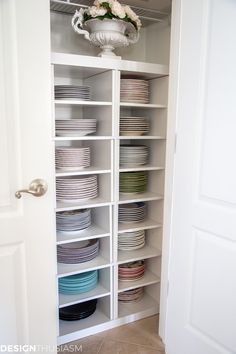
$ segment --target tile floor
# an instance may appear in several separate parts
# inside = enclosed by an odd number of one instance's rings
[[[78,353],[87,354],[165,354],[164,346],[158,334],[158,316],[154,316],[138,321],[94,335],[68,344],[76,344],[80,348]],[[60,354],[64,352],[60,350]]]

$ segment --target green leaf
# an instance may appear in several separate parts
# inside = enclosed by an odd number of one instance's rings
[[[103,2],[99,5],[102,7],[106,9],[110,9],[110,6],[108,2]]]

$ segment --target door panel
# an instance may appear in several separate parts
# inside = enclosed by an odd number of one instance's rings
[[[179,52],[179,61],[177,109],[177,145],[175,163],[173,202],[172,238],[169,279],[169,290],[166,333],[166,354],[199,354],[236,353],[235,331],[236,325],[236,308],[235,304],[236,292],[236,212],[235,208],[236,194],[235,182],[236,178],[236,167],[235,161],[236,141],[235,137],[236,125],[236,102],[235,98],[236,86],[236,42],[232,40],[232,34],[236,32],[236,2],[232,0],[203,0],[195,1],[183,0],[178,2],[181,7],[181,38]]]
[[[55,233],[54,206],[53,168],[54,160],[53,149],[51,139],[51,104],[50,63],[50,40],[49,1],[23,0],[0,0],[0,88],[0,159],[1,163],[0,204],[0,281],[1,285],[0,300],[0,315],[1,321],[0,344],[31,344],[56,345],[57,318]],[[37,198],[27,194],[23,194],[21,199],[15,199],[15,191],[28,187],[31,181],[36,178],[43,178],[48,184],[48,191],[45,196]]]

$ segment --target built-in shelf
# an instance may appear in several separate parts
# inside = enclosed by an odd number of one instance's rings
[[[86,293],[73,295],[59,294],[59,309],[64,307],[98,298],[97,308],[94,314],[80,321],[59,321],[58,332],[58,344],[69,342],[117,325],[127,323],[157,313],[159,306],[160,259],[161,251],[158,247],[161,243],[165,165],[165,150],[167,111],[168,67],[164,65],[123,60],[62,53],[52,53],[52,59],[55,85],[69,84],[90,86],[92,100],[88,101],[72,99],[53,100],[55,119],[92,118],[97,117],[97,130],[96,134],[84,136],[52,136],[54,146],[89,146],[91,150],[91,167],[76,171],[55,170],[55,178],[98,174],[99,196],[92,199],[75,202],[56,202],[55,212],[70,211],[88,208],[92,208],[91,212],[92,224],[88,229],[72,233],[57,232],[56,246],[91,239],[100,238],[100,244],[99,255],[91,261],[77,264],[57,264],[57,277],[59,278],[94,270],[99,270],[99,279],[96,288]],[[127,76],[140,78],[149,80],[150,99],[148,104],[119,102],[119,95],[120,79]],[[147,145],[150,152],[148,164],[137,166],[119,166],[119,146],[123,144],[131,144],[130,139],[134,143]],[[147,192],[134,194],[121,194],[118,198],[119,188],[119,173],[133,171],[148,171],[148,179]],[[118,118],[119,114],[123,116],[147,116],[150,122],[150,135],[120,135]],[[134,223],[118,223],[119,205],[133,202],[147,202],[147,217],[145,221]],[[118,234],[146,229],[146,243],[144,247],[130,251],[116,250]],[[117,269],[118,265],[139,260],[145,260],[145,273],[143,278],[133,282],[122,282],[117,279]],[[131,303],[124,303],[117,301],[118,293],[138,287],[144,287],[144,296],[140,301]],[[116,231],[111,235],[111,229]]]
[[[111,170],[109,169],[105,169],[97,167],[89,167],[87,168],[75,171],[69,171],[57,170],[56,173],[56,177],[71,176],[94,174],[102,174],[111,173]]]
[[[68,264],[58,263],[58,278],[65,276],[67,276],[80,273],[97,269],[101,269],[106,267],[109,266],[109,260],[100,255],[97,256],[97,257],[90,261],[82,263],[76,264]]]
[[[146,193],[128,194],[122,194],[120,193],[119,201],[118,203],[120,204],[136,202],[143,201],[160,200],[164,197],[156,193],[148,192],[144,192]]]
[[[149,165],[141,165],[137,167],[122,167],[121,165],[119,170],[120,172],[124,172],[141,171],[149,171],[164,170],[164,167],[155,166]]]
[[[158,104],[154,104],[148,103],[150,104],[135,103],[125,102],[121,102],[120,105],[120,107],[133,107],[137,108],[154,109],[164,109],[168,107],[166,105]]]
[[[141,230],[146,230],[150,229],[161,228],[162,226],[161,224],[151,219],[146,219],[146,220],[142,222],[130,223],[119,223],[118,226],[118,231],[119,233],[130,232]]]
[[[56,212],[57,211],[65,211],[81,209],[88,208],[103,206],[106,206],[111,204],[111,202],[110,200],[99,197],[97,197],[92,199],[75,203],[57,202]]]
[[[161,136],[155,135],[153,136],[143,135],[141,136],[119,136],[119,139],[122,140],[144,140],[142,139],[149,140],[165,140],[166,138],[165,136]]]
[[[90,107],[95,106],[111,106],[112,104],[112,102],[98,101],[94,101],[76,100],[54,100],[55,105],[73,105],[86,106]]]
[[[144,294],[144,296],[140,301],[131,303],[125,303],[119,302],[119,306],[118,315],[120,317],[124,317],[132,315],[135,317],[136,312],[137,313],[141,314],[147,312],[147,315],[153,314],[158,312],[159,308],[159,306],[158,302],[153,299],[152,297],[147,294]]]
[[[93,300],[91,299],[96,299],[110,295],[110,294],[109,290],[105,288],[105,287],[98,283],[98,284],[95,289],[91,290],[91,291],[80,294],[75,295],[71,295],[59,294],[59,308],[62,308],[68,306],[86,301]]]
[[[87,229],[72,233],[57,232],[57,245],[62,244],[80,241],[90,239],[105,237],[110,236],[109,231],[97,225],[92,225]]]
[[[119,250],[118,253],[118,264],[120,264],[128,262],[132,262],[138,260],[146,259],[159,256],[161,255],[161,250],[160,250],[156,248],[146,245],[142,248],[137,250],[129,251],[123,251]]]
[[[78,141],[101,140],[110,140],[114,138],[115,137],[110,136],[106,136],[90,135],[92,136],[88,135],[87,136],[67,137],[69,136],[58,137],[54,137],[54,141]]]
[[[161,282],[160,281],[160,277],[147,270],[145,270],[145,272],[144,277],[138,280],[134,281],[119,281],[118,284],[118,293],[125,291],[131,290],[136,288],[153,284]]]
[[[93,315],[89,316],[89,317],[82,320],[76,321],[64,321],[60,320],[59,323],[60,332],[59,333],[60,336],[65,336],[69,334],[72,334],[76,332],[80,332],[88,328],[92,328],[107,322],[111,319],[100,310],[98,309],[97,308]],[[62,337],[60,341],[64,342]],[[69,341],[69,337],[68,340],[66,341]]]

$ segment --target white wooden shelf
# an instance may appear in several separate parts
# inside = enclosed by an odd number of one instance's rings
[[[105,287],[98,283],[98,284],[95,289],[92,290],[88,292],[76,295],[71,295],[59,294],[59,308],[61,308],[75,304],[94,299],[104,297],[110,295],[110,294],[109,290],[105,288]]]
[[[131,303],[123,303],[119,302],[119,307],[118,316],[120,317],[124,317],[132,315],[134,316],[134,314],[139,313],[147,312],[148,310],[148,314],[151,313],[158,313],[159,309],[159,303],[152,298],[152,297],[145,293],[143,297],[140,301]]]
[[[159,297],[158,292],[160,279],[158,275],[153,273],[160,263],[161,250],[157,248],[161,245],[162,222],[162,203],[163,197],[165,149],[166,132],[168,76],[168,66],[156,64],[131,61],[61,53],[52,53],[52,63],[54,67],[54,81],[56,85],[63,84],[87,85],[91,87],[91,101],[65,99],[61,100],[53,99],[55,118],[72,119],[78,112],[78,117],[97,117],[98,124],[97,135],[52,137],[55,146],[83,146],[87,145],[91,147],[91,167],[82,170],[72,171],[57,170],[54,176],[59,177],[87,175],[95,174],[99,176],[99,197],[88,200],[72,203],[56,201],[55,212],[92,208],[92,219],[93,223],[88,229],[75,233],[63,233],[57,232],[57,245],[96,238],[102,239],[99,255],[94,259],[88,262],[77,264],[67,264],[57,263],[57,278],[99,269],[100,278],[97,287],[89,292],[75,295],[69,295],[59,294],[59,308],[64,307],[98,298],[97,309],[93,315],[79,321],[59,321],[59,331],[58,344],[69,342],[95,333],[157,313],[159,305]],[[119,102],[120,77],[130,76],[149,80],[150,100],[148,104]],[[150,159],[147,165],[133,167],[125,166],[119,166],[119,146],[123,143],[131,143],[127,140],[147,145],[150,150]],[[144,193],[130,194],[119,194],[119,172],[148,171],[149,178],[148,191]],[[119,114],[138,116],[145,113],[150,121],[150,135],[132,136],[120,135],[118,119]],[[119,282],[112,268],[124,263],[147,259],[144,278],[134,282]],[[134,202],[148,202],[146,221],[135,223],[118,223],[118,210],[119,205]],[[147,229],[146,245],[141,249],[130,251],[114,251],[119,233],[129,232]],[[117,293],[133,289],[144,285],[145,289],[144,297],[138,302],[126,304],[117,301]],[[111,229],[118,224],[118,230],[111,236]],[[115,252],[114,261],[111,257]]]
[[[112,106],[112,102],[100,101],[92,101],[74,100],[54,100],[55,105],[73,105],[86,106],[90,107],[95,106]]]
[[[145,270],[145,273],[143,278],[139,280],[135,281],[119,281],[118,284],[118,293],[125,291],[134,289],[140,287],[149,285],[157,283],[161,282],[160,281],[160,277],[147,270]]]
[[[151,139],[149,140],[165,140],[166,138],[165,136],[153,135],[154,136],[149,135],[135,136],[137,135],[133,136],[135,135],[131,136],[119,136],[119,139],[122,140],[143,140],[143,139],[147,140]]]
[[[97,256],[97,257],[92,260],[91,261],[77,264],[68,264],[58,263],[58,278],[65,276],[82,273],[82,272],[89,271],[97,269],[101,269],[106,267],[110,265],[109,260],[100,255]]]
[[[97,167],[89,167],[84,169],[75,171],[67,171],[57,170],[56,173],[56,177],[71,176],[94,174],[102,174],[111,173],[111,170],[109,169],[104,169]]]
[[[122,167],[121,165],[119,170],[120,172],[124,172],[141,171],[151,171],[162,170],[166,169],[164,167],[148,165],[148,164],[146,165],[141,165],[138,167],[133,167],[127,168],[129,167]]]
[[[57,202],[56,211],[65,211],[81,209],[88,208],[89,206],[89,208],[101,206],[106,206],[111,204],[111,202],[109,199],[105,199],[100,197],[98,197],[82,202],[82,201],[78,203],[73,203]]]
[[[57,232],[57,245],[62,244],[91,239],[105,237],[110,236],[109,231],[97,225],[91,225],[88,229],[82,230],[75,233],[63,233]]]
[[[159,77],[168,76],[169,72],[169,69],[167,65],[158,64],[141,62],[137,61],[123,60],[118,59],[114,60],[107,58],[100,58],[96,56],[91,56],[71,54],[64,53],[52,52],[51,56],[51,60],[52,64],[58,65],[62,65],[72,67],[95,68],[100,69],[115,70],[113,69],[126,71],[129,73],[139,73],[144,75],[148,78],[155,78]]]
[[[133,107],[137,108],[154,109],[164,109],[168,107],[166,105],[158,104],[150,104],[152,103],[147,104],[137,103],[121,102],[120,105],[120,107]]]
[[[145,245],[143,248],[137,250],[129,251],[123,251],[119,250],[118,253],[118,262],[116,263],[120,264],[128,262],[132,262],[134,261],[146,259],[159,256],[161,255],[161,250],[160,250],[156,248]]]
[[[131,232],[137,231],[140,230],[146,230],[150,229],[161,228],[162,226],[161,224],[151,219],[148,219],[142,222],[132,223],[119,223],[118,226],[118,233]]]
[[[118,203],[120,204],[136,202],[141,201],[161,200],[164,199],[162,198],[164,197],[156,193],[148,192],[144,192],[146,193],[128,194],[122,194],[120,193],[119,201]]]
[[[81,320],[75,321],[64,321],[60,320],[59,322],[60,332],[59,331],[60,337],[65,336],[69,334],[72,334],[76,332],[80,332],[89,328],[103,324],[109,321],[111,319],[103,313],[100,309],[96,309],[96,310],[93,315],[92,315],[87,318]],[[59,343],[60,345],[60,341],[65,342],[62,337],[60,338]],[[69,336],[66,341],[70,341]]]
[[[91,135],[86,135],[88,136],[84,136],[80,137],[81,136],[75,137],[65,137],[67,136],[59,137],[54,137],[54,141],[75,141],[98,140],[111,140],[115,137],[111,136],[107,136]]]

